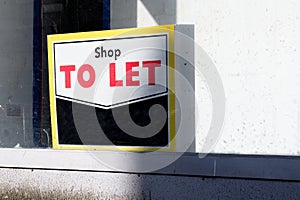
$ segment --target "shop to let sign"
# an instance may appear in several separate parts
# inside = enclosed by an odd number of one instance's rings
[[[70,149],[119,149],[139,150],[166,149],[173,150],[175,144],[171,143],[175,130],[175,115],[173,111],[175,107],[174,97],[170,89],[174,86],[174,79],[171,72],[174,67],[174,57],[172,53],[174,48],[174,25],[125,29],[91,32],[49,35],[48,41],[49,78],[53,148]],[[110,113],[129,105],[131,118],[139,124],[143,124],[143,118],[146,126],[149,113],[145,111],[153,104],[161,104],[166,110],[168,119],[160,132],[150,138],[135,138],[129,133],[120,130]],[[72,109],[75,105],[92,107],[96,109],[97,120],[104,131],[104,135],[94,134],[92,130],[86,130],[85,134],[76,127],[78,123],[74,118]],[[80,119],[89,121],[88,115],[83,112]],[[82,136],[87,136],[87,140],[83,141]],[[144,104],[145,112],[141,109]]]

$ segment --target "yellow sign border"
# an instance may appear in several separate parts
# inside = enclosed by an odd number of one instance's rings
[[[47,35],[48,45],[48,57],[49,79],[49,87],[50,109],[51,120],[52,136],[52,144],[54,149],[62,149],[85,150],[114,150],[137,151],[175,151],[176,148],[175,137],[176,128],[175,123],[175,94],[171,91],[175,91],[175,82],[174,71],[175,67],[174,48],[174,31],[175,27],[174,23],[169,25],[158,26],[135,28],[129,28],[113,30],[98,31],[75,33]],[[169,143],[168,148],[162,147],[143,147],[121,146],[90,145],[61,145],[58,143],[57,128],[57,121],[55,97],[54,87],[55,83],[54,81],[53,42],[79,40],[109,38],[124,36],[133,36],[157,34],[159,33],[168,33],[169,37],[168,45],[169,45],[168,59],[169,67],[169,91],[170,89],[169,98],[169,118],[169,126],[170,134]]]

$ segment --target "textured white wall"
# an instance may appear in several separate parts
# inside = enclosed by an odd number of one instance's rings
[[[257,0],[188,0],[165,1],[161,0],[152,1],[148,0],[126,1],[112,0],[111,28],[142,26],[148,26],[169,23],[186,23],[195,24],[195,42],[201,46],[215,64],[223,83],[226,99],[226,116],[219,139],[212,151],[218,153],[267,154],[300,155],[300,94],[299,90],[300,82],[300,1],[270,0],[263,1]],[[198,98],[200,127],[197,133],[197,150],[201,151],[210,124],[213,107],[211,101],[209,90],[206,85],[206,78],[196,73],[196,94]],[[196,69],[199,68],[200,59],[196,50]],[[120,13],[138,13],[128,15],[122,18]]]
[[[0,132],[1,136],[0,140],[8,140],[20,143],[24,143],[23,138],[23,129],[24,127],[27,134],[32,137],[32,91],[33,47],[33,0],[0,0],[0,25],[0,74],[0,104],[3,109],[0,109]],[[9,116],[3,111],[7,109],[6,104],[18,104],[24,109],[25,119],[25,126],[23,126],[23,116],[21,111],[21,116]]]

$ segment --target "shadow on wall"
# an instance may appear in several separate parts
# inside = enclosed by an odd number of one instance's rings
[[[176,24],[176,1],[174,0],[140,0],[143,5],[144,5],[158,25],[171,24]]]
[[[170,24],[176,24],[176,6],[177,4],[175,0],[115,0],[111,2],[111,29],[124,28],[143,26],[148,26]]]

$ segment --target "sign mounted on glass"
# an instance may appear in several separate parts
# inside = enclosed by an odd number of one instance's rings
[[[48,42],[49,79],[51,112],[52,138],[54,148],[63,149],[130,150],[144,151],[153,150],[173,151],[176,149],[175,130],[176,123],[175,118],[175,83],[174,72],[175,64],[174,47],[175,25],[161,26],[78,33],[48,35]]]

